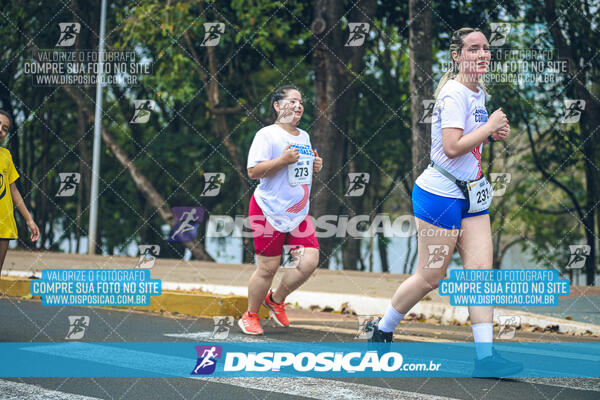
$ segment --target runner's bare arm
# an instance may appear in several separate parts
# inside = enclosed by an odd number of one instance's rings
[[[247,169],[248,175],[251,179],[259,179],[270,176],[274,174],[286,166],[293,163],[297,162],[299,158],[299,151],[295,148],[290,148],[291,145],[288,145],[281,156],[271,160],[262,161],[253,167]]]
[[[494,140],[495,141],[499,141],[506,140],[510,134],[510,125],[507,125],[499,130],[492,133],[491,136]],[[485,145],[490,143],[489,138],[489,137],[482,143]]]
[[[483,125],[463,136],[463,129],[457,128],[442,128],[442,141],[444,152],[448,158],[455,158],[468,153],[485,141],[493,133],[505,127],[508,123],[506,115],[499,109],[492,113],[487,122]]]
[[[317,150],[314,150],[313,152],[315,156],[313,167],[313,172],[318,173],[321,169],[323,165],[323,159],[320,157],[319,156]]]
[[[15,182],[10,184],[10,190],[12,199],[15,206],[19,211],[25,220],[27,225],[31,232],[31,241],[36,241],[39,237],[40,233],[38,227],[31,216],[23,200],[21,195],[16,186]]]

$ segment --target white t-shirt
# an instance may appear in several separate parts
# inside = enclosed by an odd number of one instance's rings
[[[262,161],[271,160],[281,156],[284,150],[289,144],[298,149],[300,155],[299,162],[283,168],[270,176],[260,179],[260,183],[254,193],[255,199],[268,221],[279,232],[289,232],[293,230],[304,220],[308,213],[310,203],[309,198],[312,181],[312,167],[314,160],[314,155],[308,133],[298,128],[300,134],[296,136],[289,133],[278,125],[274,124],[263,128],[256,133],[251,146],[248,157],[247,168],[252,168]],[[298,179],[293,176],[302,176],[302,183],[296,184]]]
[[[485,92],[479,86],[477,94],[456,80],[449,80],[442,88],[438,96],[432,117],[431,136],[432,140],[430,157],[432,161],[441,166],[459,180],[473,180],[481,177],[481,156],[482,144],[477,147],[469,153],[452,159],[448,158],[444,152],[442,142],[442,128],[458,128],[463,129],[463,135],[467,134],[478,128],[488,120],[488,115],[485,105]],[[455,183],[451,181],[429,165],[418,178],[415,183],[424,190],[440,196],[464,199],[464,196]]]

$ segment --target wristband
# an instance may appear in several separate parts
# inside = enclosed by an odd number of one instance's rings
[[[494,139],[492,135],[489,135],[488,137],[488,141],[491,143],[498,141]]]

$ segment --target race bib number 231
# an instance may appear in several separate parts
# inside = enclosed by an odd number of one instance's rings
[[[469,201],[470,207],[468,211],[470,213],[474,213],[486,210],[490,207],[493,197],[493,190],[490,184],[485,177],[480,179],[472,182],[467,183],[467,188],[469,196]]]

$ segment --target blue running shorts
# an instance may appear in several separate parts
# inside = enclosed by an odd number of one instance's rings
[[[461,219],[490,213],[488,209],[477,213],[468,213],[469,205],[468,200],[445,197],[434,194],[424,190],[414,183],[412,195],[413,212],[414,216],[429,223],[439,227],[452,230],[461,228]]]

